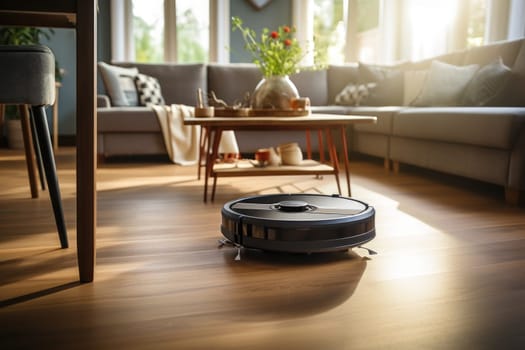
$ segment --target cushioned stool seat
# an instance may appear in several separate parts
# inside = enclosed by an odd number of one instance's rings
[[[0,45],[0,104],[29,105],[31,110],[30,116],[32,130],[36,136],[34,141],[36,152],[41,154],[43,166],[55,217],[57,227],[62,248],[68,248],[68,241],[54,156],[46,117],[45,106],[53,104],[55,97],[55,57],[49,48],[40,45],[30,46],[8,46]],[[25,142],[26,149],[29,143]]]

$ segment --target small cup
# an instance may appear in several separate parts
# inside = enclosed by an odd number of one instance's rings
[[[310,106],[310,99],[307,97],[298,98],[292,98],[290,102],[291,102],[291,107],[292,109],[301,110],[305,110],[309,108]]]
[[[212,106],[208,107],[195,107],[194,110],[194,116],[197,117],[214,117],[214,107]]]
[[[259,166],[266,166],[268,163],[270,159],[270,150],[268,149],[258,149],[255,154],[255,159]]]

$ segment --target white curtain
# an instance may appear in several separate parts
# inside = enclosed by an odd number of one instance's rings
[[[303,49],[307,53],[303,60],[302,64],[306,66],[313,65],[314,61],[314,57],[313,50],[314,46],[313,39],[314,16],[313,7],[313,0],[292,0],[292,24],[296,29],[295,36]]]
[[[508,32],[507,39],[516,39],[525,37],[525,0],[512,0],[510,5],[509,12],[509,21]]]
[[[123,0],[112,0],[110,9],[111,15],[111,38],[112,42],[111,53],[111,62],[119,62],[126,61],[130,62],[135,60],[135,54],[133,38],[132,24],[133,20],[132,9],[132,5],[131,1]]]
[[[164,0],[164,62],[177,62],[177,31],[176,8],[176,0]]]
[[[230,53],[228,48],[230,47],[230,33],[231,29],[230,22],[230,4],[229,0],[210,0],[210,39],[209,58],[210,62],[225,63],[229,62]]]
[[[411,60],[418,60],[439,55],[448,52],[451,46],[454,24],[457,18],[457,14],[456,7],[458,2],[453,0],[405,0],[403,11],[402,27],[403,51],[402,57]]]

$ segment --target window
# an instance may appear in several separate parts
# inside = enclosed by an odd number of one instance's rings
[[[221,62],[227,62],[228,55],[224,52],[229,40],[229,0],[113,0],[111,4],[112,18],[112,60],[117,61],[194,63]]]
[[[162,39],[164,34],[164,15],[163,0],[135,0],[132,2],[133,24],[133,44],[135,57],[135,61],[140,62],[162,62],[164,59],[164,43]]]
[[[487,40],[488,22],[493,22],[492,26],[507,27],[508,11],[499,8],[498,0],[406,0],[399,1],[380,0],[293,0],[293,8],[295,23],[299,34],[304,35],[303,42],[313,42],[316,50],[327,63],[338,64],[344,62],[362,61],[372,63],[387,64],[404,60],[418,60],[469,47],[483,45]],[[490,12],[490,7],[498,9],[503,18],[489,21],[487,16],[494,17]],[[520,16],[516,32],[521,33],[525,26]],[[308,13],[314,13],[310,20]]]
[[[177,61],[181,63],[202,62],[207,62],[209,55],[208,49],[209,47],[209,9],[208,2],[204,0],[177,0],[176,16],[177,38]]]
[[[469,7],[468,29],[467,40],[467,47],[479,46],[483,44],[485,35],[486,15],[486,0],[470,0]]]
[[[344,51],[346,30],[344,22],[345,14],[345,0],[314,0],[314,4],[313,8],[314,14],[314,40],[314,48],[318,56],[316,59],[322,62],[335,64],[344,62]]]

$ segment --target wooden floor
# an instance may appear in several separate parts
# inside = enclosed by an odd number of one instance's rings
[[[26,348],[35,349],[461,349],[523,349],[525,345],[525,209],[505,205],[501,189],[408,168],[397,175],[383,171],[382,162],[365,159],[352,162],[353,196],[375,206],[377,238],[366,245],[380,253],[369,257],[364,249],[321,255],[291,255],[242,250],[241,261],[235,261],[236,250],[228,247],[218,249],[220,210],[225,201],[250,194],[284,192],[335,193],[334,178],[315,179],[311,177],[220,178],[215,203],[202,203],[202,181],[196,181],[196,167],[183,167],[159,161],[140,163],[123,162],[102,164],[98,172],[98,222],[96,275],[94,284],[79,284],[76,266],[74,154],[71,149],[60,149],[57,158],[71,248],[60,250],[47,191],[38,199],[30,199],[22,153],[0,149],[0,349]]]

